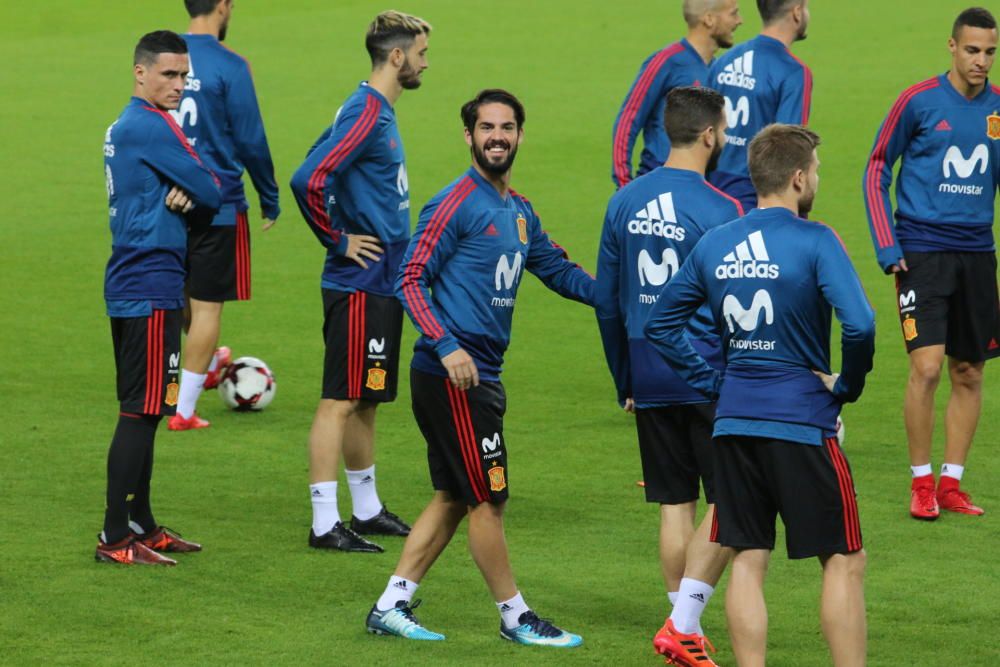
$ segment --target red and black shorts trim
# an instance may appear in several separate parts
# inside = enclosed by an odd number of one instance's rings
[[[996,254],[992,252],[942,252],[906,252],[905,257],[908,271],[896,273],[897,303],[904,341],[908,352],[925,346],[944,345],[946,355],[960,361],[978,363],[1000,356],[1000,303],[998,299]]]
[[[647,502],[672,505],[696,501],[699,497],[700,482],[704,487],[706,502],[715,503],[712,436],[715,408],[715,404],[692,404],[636,409],[636,421],[645,492]]]
[[[234,224],[216,225],[192,225],[188,238],[187,279],[188,296],[201,301],[217,302],[250,300],[251,296],[251,256],[249,227],[247,211],[230,213],[234,216]],[[231,215],[223,210],[218,216]]]
[[[181,310],[154,310],[149,317],[110,319],[117,375],[117,392],[121,412],[134,414],[171,416],[175,414],[179,391],[180,344],[183,315]]]
[[[775,519],[780,514],[785,527],[787,554],[792,559],[851,553],[861,550],[863,545],[855,491],[850,466],[836,438],[828,438],[819,446],[762,438],[738,436],[724,436],[715,438],[716,524],[713,528],[713,537],[719,544],[737,549],[773,549],[775,542]]]
[[[463,501],[471,507],[484,503],[501,504],[508,499],[508,478],[507,455],[503,431],[503,419],[506,409],[506,399],[503,387],[499,382],[480,382],[479,386],[463,391],[454,387],[448,378],[411,369],[411,390],[413,413],[427,443],[427,457],[433,489],[447,492],[453,499]]]
[[[359,291],[352,293],[323,288],[325,354],[322,399],[361,400],[376,402],[390,402],[396,399],[398,384],[398,370],[402,331],[403,309],[398,299]]]

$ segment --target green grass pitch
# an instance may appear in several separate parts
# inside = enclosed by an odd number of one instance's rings
[[[260,416],[230,413],[209,393],[199,408],[215,424],[206,432],[173,434],[160,427],[153,503],[159,519],[207,546],[169,571],[98,566],[91,557],[102,519],[106,449],[115,423],[114,370],[101,284],[110,247],[100,141],[131,93],[130,53],[140,34],[158,28],[186,29],[181,0],[5,0],[0,7],[2,196],[0,313],[0,663],[22,665],[139,661],[160,664],[662,664],[649,645],[667,610],[657,560],[658,510],[642,500],[633,424],[615,405],[592,311],[548,293],[532,278],[521,290],[506,369],[512,496],[506,523],[514,568],[529,605],[586,638],[584,647],[570,652],[510,646],[497,637],[498,615],[459,534],[419,590],[425,624],[448,635],[446,643],[423,645],[364,634],[363,619],[396,563],[402,542],[387,539],[385,555],[326,554],[305,548],[310,521],[305,442],[318,395],[322,354],[319,278],[323,253],[301,219],[286,184],[307,149],[368,70],[362,32],[382,4],[358,0],[238,0],[228,44],[251,60],[282,191],[283,216],[275,229],[262,234],[253,202],[254,300],[226,308],[223,339],[236,353],[258,355],[271,363],[280,384],[275,403]],[[878,125],[900,91],[949,67],[946,42],[952,21],[968,0],[844,0],[813,3],[809,39],[794,50],[815,72],[813,127],[823,136],[821,184],[814,216],[839,229],[879,314],[876,366],[862,401],[846,409],[847,452],[854,470],[868,555],[867,595],[871,665],[1000,665],[994,632],[998,594],[998,403],[996,366],[988,370],[983,415],[965,482],[988,511],[981,519],[949,515],[930,525],[907,518],[908,474],[901,414],[906,361],[895,316],[893,284],[877,270],[862,206],[861,172]],[[426,17],[434,26],[424,87],[404,95],[398,106],[415,209],[465,169],[469,161],[458,116],[459,105],[483,87],[507,86],[523,98],[529,116],[512,184],[533,200],[549,232],[591,270],[608,196],[612,121],[642,59],[683,34],[678,1],[514,0],[413,0],[386,4]],[[818,623],[819,565],[786,560],[780,545],[768,579],[770,665],[804,667],[830,664]],[[380,493],[391,509],[412,521],[430,495],[423,449],[403,381],[399,401],[381,410],[377,460]],[[703,619],[723,665],[733,665],[720,594]],[[759,28],[753,1],[743,0],[742,42]],[[941,429],[939,425],[934,467],[941,465]],[[414,333],[407,323],[404,369]],[[340,507],[350,516],[346,489]]]

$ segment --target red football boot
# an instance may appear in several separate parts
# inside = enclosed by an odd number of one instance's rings
[[[913,518],[930,521],[938,519],[939,513],[939,506],[935,492],[933,475],[927,475],[922,477],[914,478],[911,484],[911,496],[910,513]]]
[[[232,358],[231,349],[226,346],[221,346],[214,352],[214,358],[216,361],[216,369],[208,371],[203,386],[205,390],[215,389],[218,385],[225,373],[226,368],[231,364]]]
[[[663,627],[654,635],[653,644],[656,652],[664,656],[666,663],[680,667],[719,667],[707,654],[706,647],[714,653],[715,649],[705,636],[696,633],[686,634],[677,631],[671,619],[668,618]]]
[[[132,535],[118,543],[106,544],[100,541],[97,546],[94,559],[100,562],[126,564],[155,565],[162,565],[173,566],[177,564],[175,560],[157,553],[137,540]]]
[[[135,536],[137,540],[147,547],[155,551],[181,553],[201,551],[202,547],[200,544],[184,539],[177,533],[163,526],[159,526],[156,530],[149,534]]]
[[[210,422],[199,417],[195,411],[190,418],[185,419],[181,414],[176,414],[169,419],[167,425],[169,430],[174,431],[182,431],[206,428],[210,426]]]
[[[971,503],[971,496],[960,489],[958,481],[942,475],[936,494],[936,499],[941,509],[957,513],[975,516],[980,516],[984,514],[984,509]]]

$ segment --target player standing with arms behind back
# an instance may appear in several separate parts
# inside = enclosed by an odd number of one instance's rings
[[[596,309],[607,361],[614,378],[620,404],[635,414],[647,502],[660,504],[660,549],[661,567],[673,612],[653,641],[657,652],[683,656],[707,666],[715,664],[705,654],[705,638],[699,621],[731,554],[710,539],[715,500],[712,458],[712,425],[715,407],[676,375],[646,339],[642,329],[654,302],[706,231],[743,215],[739,203],[707,183],[703,175],[724,150],[726,121],[723,96],[710,88],[682,87],[668,93],[664,123],[672,146],[667,163],[628,184],[614,195],[608,205],[598,260]],[[710,312],[693,317],[687,332],[702,357],[711,359],[714,369],[724,365],[718,334],[713,328]],[[700,481],[704,486],[708,510],[696,532],[694,524]]]
[[[396,400],[403,311],[392,290],[397,272],[410,238],[409,194],[404,152],[393,107],[404,91],[418,88],[427,65],[426,53],[431,26],[420,18],[394,11],[380,13],[367,29],[366,46],[372,62],[371,76],[345,102],[332,126],[323,133],[290,183],[303,217],[328,252],[322,277],[325,353],[322,397],[309,435],[310,483],[313,513],[310,547],[381,553],[382,548],[362,538],[358,534],[408,535],[409,527],[383,505],[376,492],[374,458],[375,421],[377,404]],[[337,504],[337,481],[342,451],[354,508],[350,529],[342,523]]]
[[[764,580],[775,541],[775,518],[782,516],[789,558],[817,557],[823,568],[821,622],[836,667],[861,667],[866,657],[866,627],[863,582],[865,560],[853,481],[848,462],[837,441],[835,424],[843,403],[858,400],[874,355],[875,317],[850,260],[836,233],[830,227],[803,219],[811,209],[819,183],[818,136],[803,126],[772,125],[754,137],[749,150],[749,170],[760,197],[760,208],[706,234],[656,303],[646,326],[646,334],[682,378],[709,397],[718,397],[714,430],[717,542],[735,550],[727,592],[727,615],[734,652],[741,667],[764,667],[767,642],[767,612],[764,597]],[[722,335],[726,358],[725,375],[709,366],[697,353],[684,334],[688,319],[706,302]],[[831,309],[841,322],[842,373],[830,375]]]
[[[962,12],[954,23],[949,45],[953,62],[949,72],[910,87],[896,101],[879,131],[864,177],[863,190],[877,259],[882,270],[895,275],[902,332],[911,364],[904,402],[904,416],[911,467],[911,517],[926,520],[937,519],[940,508],[970,516],[984,513],[959,486],[980,415],[984,361],[1000,355],[1000,321],[996,277],[997,268],[993,230],[995,197],[1000,178],[1000,87],[990,84],[987,77],[995,59],[998,39],[997,22],[987,9],[973,8]],[[934,399],[946,355],[952,389],[945,417],[944,459],[937,490],[930,461],[935,418]],[[894,163],[903,158],[897,181],[895,223],[889,193]]]
[[[664,108],[667,94],[676,87],[706,85],[708,78],[708,67],[718,49],[733,46],[733,33],[742,23],[737,0],[683,0],[682,9],[688,29],[686,37],[649,56],[643,64],[620,110],[613,129],[612,179],[619,189],[632,180],[632,156],[635,143],[641,130],[644,144],[637,175],[642,175],[663,165],[669,153],[671,143],[664,127]]]
[[[189,66],[186,43],[174,32],[158,31],[143,36],[134,50],[134,91],[131,101],[105,135],[104,158],[113,250],[105,275],[105,297],[114,347],[120,415],[108,455],[105,521],[95,556],[98,561],[131,564],[177,564],[155,551],[179,552],[198,551],[202,548],[156,523],[149,502],[156,428],[164,415],[173,415],[177,401],[187,230],[184,214],[196,206],[211,215],[222,202],[216,179],[195,153],[167,111],[178,108]]]
[[[728,123],[728,147],[722,156],[717,169],[708,175],[709,181],[741,202],[747,213],[756,206],[756,196],[747,166],[748,145],[755,135],[771,123],[808,124],[812,97],[812,74],[808,67],[792,54],[790,47],[794,42],[806,39],[809,17],[808,0],[756,0],[763,26],[758,36],[731,49],[713,63],[707,84],[725,94]]]
[[[191,69],[179,109],[171,112],[201,157],[220,180],[224,205],[214,217],[195,214],[189,238],[187,287],[190,321],[185,343],[177,414],[168,421],[168,428],[179,431],[208,427],[209,422],[197,416],[195,409],[202,390],[215,388],[232,355],[227,347],[217,348],[224,302],[249,300],[251,295],[250,247],[246,200],[242,178],[245,167],[259,195],[265,231],[273,225],[280,213],[273,166],[248,62],[224,46],[234,0],[184,0],[191,19],[188,34],[182,35],[188,46]]]

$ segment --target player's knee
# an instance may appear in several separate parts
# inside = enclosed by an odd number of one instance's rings
[[[960,386],[969,390],[977,390],[981,387],[983,379],[983,365],[966,362],[959,362],[950,369],[951,382],[953,386]]]
[[[940,360],[923,358],[911,358],[911,367],[910,377],[911,381],[929,388],[936,387],[940,380],[942,367]]]
[[[322,399],[319,404],[318,411],[320,415],[326,418],[339,419],[345,419],[356,412],[360,404],[360,400]]]

